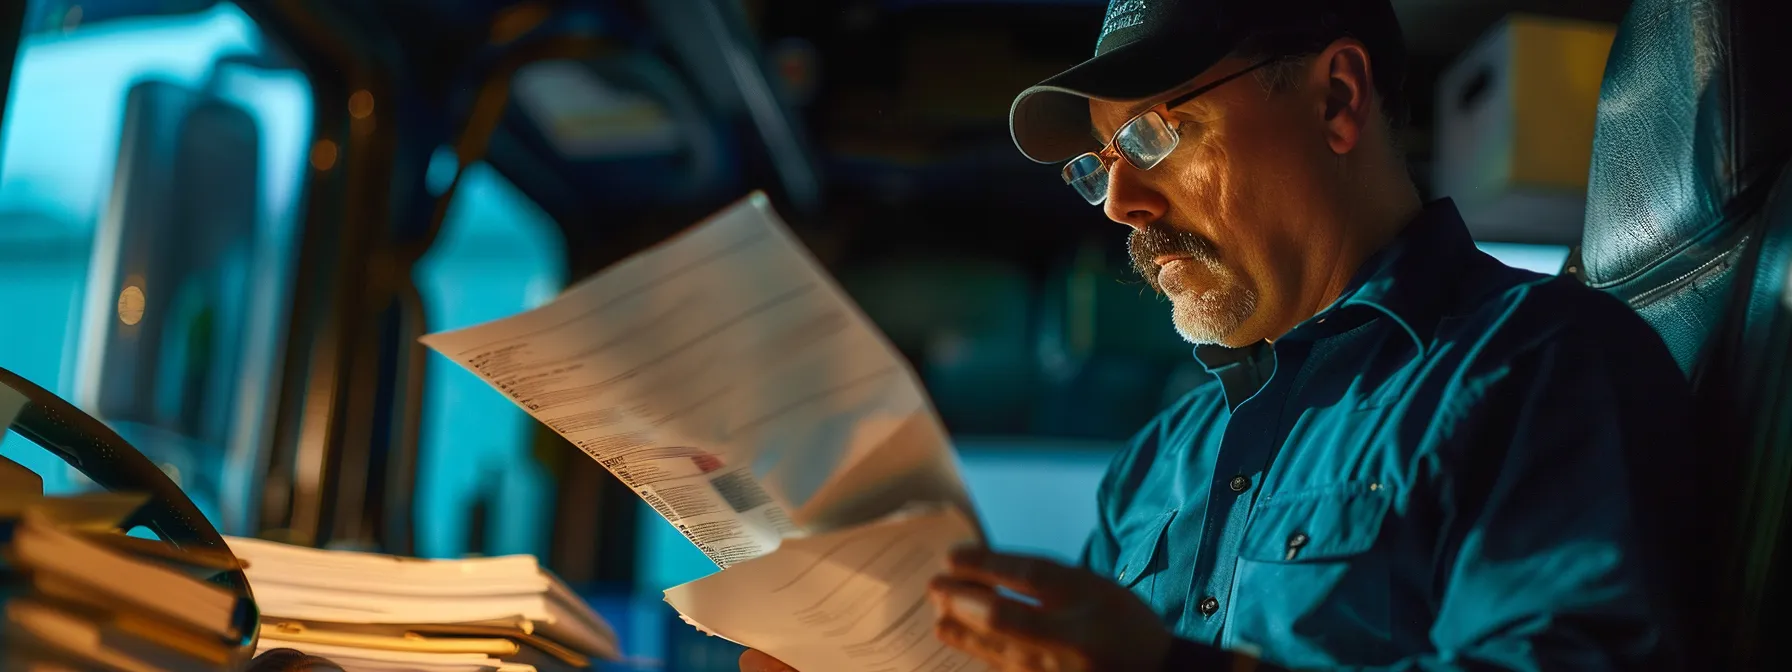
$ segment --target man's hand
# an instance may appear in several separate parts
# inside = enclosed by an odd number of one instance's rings
[[[1110,670],[1153,672],[1162,668],[1174,638],[1152,610],[1132,593],[1104,577],[1044,559],[1002,554],[982,549],[965,549],[952,553],[947,573],[933,579],[929,594],[941,615],[934,632],[942,642],[968,653],[1006,672],[1098,672]],[[748,650],[739,660],[741,672],[798,672],[761,651]],[[1035,605],[998,595],[997,586],[1026,597]]]
[[[1105,577],[1040,558],[1001,554],[983,549],[965,549],[953,552],[947,573],[935,579],[929,589],[941,616],[934,632],[942,641],[1006,671],[1049,672],[1075,672],[1113,670],[1155,671],[1161,668],[1174,638],[1144,601]],[[1035,601],[1036,605],[998,595],[998,586]]]

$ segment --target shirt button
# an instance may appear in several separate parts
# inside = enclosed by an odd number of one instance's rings
[[[1236,475],[1229,480],[1229,487],[1232,492],[1237,493],[1241,493],[1248,489],[1250,485],[1249,479],[1242,475]]]
[[[1306,545],[1310,540],[1307,534],[1300,532],[1296,532],[1287,539],[1286,546],[1286,561],[1293,561],[1300,549]]]
[[[1199,611],[1205,616],[1211,616],[1217,612],[1220,605],[1218,600],[1215,597],[1209,596],[1203,598],[1198,605]]]

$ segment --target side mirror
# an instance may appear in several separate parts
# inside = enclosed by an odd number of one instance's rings
[[[134,85],[128,93],[112,195],[96,232],[79,343],[73,399],[131,440],[151,461],[165,466],[207,514],[219,515],[225,451],[237,423],[238,387],[255,295],[251,285],[260,219],[260,129],[248,111],[206,92],[164,82],[148,81]]]

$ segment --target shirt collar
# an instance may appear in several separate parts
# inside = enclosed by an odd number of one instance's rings
[[[1219,380],[1229,408],[1233,409],[1260,390],[1275,370],[1275,358],[1267,341],[1261,341],[1253,345],[1237,348],[1209,344],[1195,347],[1195,357],[1207,371]]]
[[[1295,331],[1320,324],[1333,314],[1358,306],[1374,309],[1393,320],[1422,352],[1427,346],[1429,332],[1445,311],[1444,301],[1454,286],[1453,280],[1476,248],[1466,226],[1452,200],[1446,198],[1430,202],[1396,237],[1362,264],[1350,285],[1331,307],[1299,326]]]
[[[1360,267],[1341,297],[1325,310],[1297,326],[1288,337],[1311,338],[1334,333],[1357,325],[1357,320],[1331,320],[1352,308],[1367,308],[1394,321],[1422,353],[1427,347],[1426,335],[1444,313],[1443,302],[1453,285],[1452,280],[1476,246],[1452,200],[1445,198],[1427,203],[1419,214],[1393,240],[1368,258]],[[1195,358],[1230,389],[1236,381],[1242,388],[1265,373],[1264,342],[1243,348],[1206,345],[1195,347]]]

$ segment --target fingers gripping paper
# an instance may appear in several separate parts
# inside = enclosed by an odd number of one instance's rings
[[[892,518],[815,537],[788,540],[777,553],[666,591],[666,599],[690,621],[766,651],[800,670],[980,671],[988,668],[934,639],[932,631],[937,612],[926,596],[927,580],[945,569],[944,555],[953,545],[976,541],[976,530],[954,509]]]
[[[920,501],[971,511],[947,438],[930,403],[907,364],[773,214],[759,193],[697,226],[578,284],[546,306],[496,322],[424,337],[424,343],[478,376],[605,467],[723,568],[773,553],[782,540],[865,525]]]

